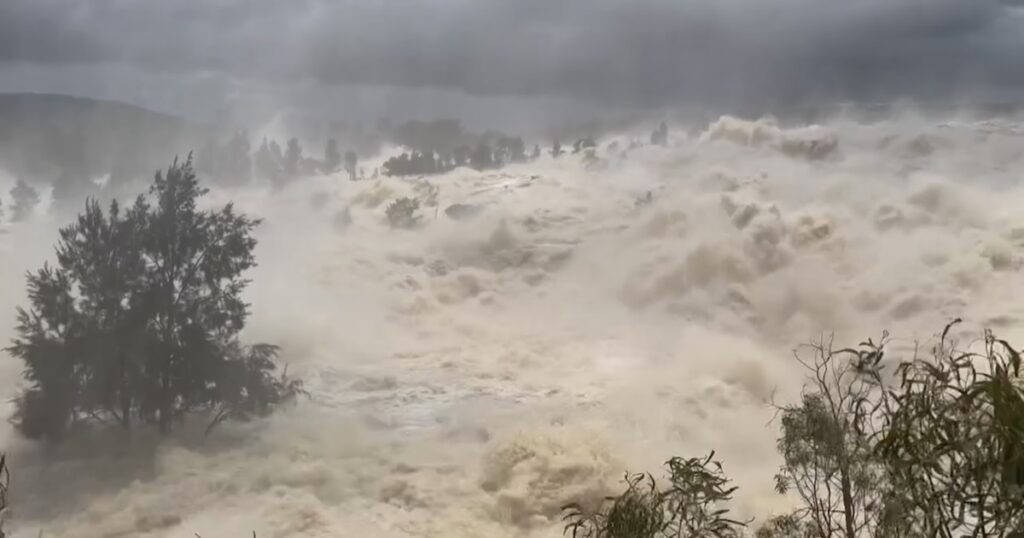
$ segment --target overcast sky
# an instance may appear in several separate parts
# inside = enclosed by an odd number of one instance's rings
[[[0,5],[0,91],[57,91],[124,100],[184,113],[255,95],[286,100],[316,94],[427,96],[424,103],[465,101],[480,104],[510,98],[519,102],[577,101],[612,107],[643,109],[682,105],[731,107],[741,105],[769,107],[794,103],[978,97],[1016,99],[1024,94],[1024,0],[160,0],[1,0]]]

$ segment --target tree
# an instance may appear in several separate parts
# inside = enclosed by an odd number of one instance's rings
[[[298,139],[293,137],[288,140],[287,145],[283,159],[283,168],[285,176],[290,179],[296,177],[299,173],[299,166],[302,159],[302,155],[303,151]]]
[[[577,140],[573,146],[573,154],[577,154],[582,151],[592,149],[596,149],[597,145],[595,140],[591,137],[586,137]]]
[[[776,490],[783,494],[793,490],[803,502],[803,507],[792,515],[812,536],[857,538],[878,527],[882,504],[880,483],[882,479],[881,465],[872,455],[870,423],[873,408],[865,403],[878,396],[880,387],[873,376],[865,374],[863,370],[881,358],[881,354],[860,356],[853,350],[833,350],[831,339],[798,348],[794,355],[811,376],[798,404],[780,408],[782,432],[777,445],[784,462],[776,478]]]
[[[452,159],[453,167],[465,166],[469,164],[470,158],[472,151],[468,146],[460,145],[453,150]]]
[[[268,145],[268,139],[264,137],[259,148],[256,152],[254,158],[254,166],[257,177],[263,180],[269,181],[273,184],[278,184],[282,172],[279,157],[280,149],[275,142],[271,141]],[[278,151],[277,157],[271,147],[276,147]]]
[[[470,156],[470,166],[477,170],[486,170],[494,167],[494,162],[492,150],[489,144],[483,141],[481,141],[477,146]]]
[[[349,175],[351,180],[359,179],[357,177],[358,155],[353,151],[347,151],[344,156],[345,164],[345,169]]]
[[[530,160],[537,160],[541,155],[541,151],[540,146],[535,144],[535,145],[530,155]]]
[[[340,153],[336,139],[331,138],[326,141],[324,152],[324,171],[327,173],[332,173],[338,170],[341,165],[341,161],[342,157]]]
[[[270,153],[276,163],[283,163],[284,157],[281,147],[276,140],[271,140],[269,147]]]
[[[930,357],[898,361],[894,376],[885,373],[886,334],[879,342],[867,341],[854,348],[833,351],[828,344],[811,346],[816,359],[802,362],[813,374],[799,406],[783,407],[783,432],[778,444],[785,461],[778,479],[780,491],[796,490],[804,505],[794,513],[772,519],[759,533],[759,537],[902,537],[1017,536],[1024,525],[1024,409],[1020,354],[1009,344],[986,331],[981,351],[962,351],[948,336],[957,319],[944,329]]]
[[[521,163],[527,160],[524,141],[519,137],[515,137],[507,140],[508,144],[508,161],[510,162]]]
[[[265,413],[302,389],[297,383],[272,376],[277,347],[264,344],[245,347],[237,339],[249,312],[241,295],[248,281],[241,275],[254,265],[252,232],[260,221],[236,213],[231,204],[215,211],[197,209],[197,200],[207,191],[199,186],[190,159],[180,164],[176,159],[163,175],[158,172],[147,196],[140,196],[126,212],[114,200],[106,214],[94,199],[74,223],[60,230],[56,267],[46,266],[28,276],[30,309],[18,309],[18,325],[9,352],[24,362],[30,387],[18,397],[15,424],[27,437],[57,439],[75,422],[114,420],[127,430],[136,422],[157,426],[162,433],[169,433],[174,423],[197,411],[212,412],[215,421]]]
[[[228,142],[226,148],[226,154],[224,157],[223,169],[219,172],[226,179],[232,183],[237,184],[244,184],[250,181],[252,174],[251,146],[247,132],[241,130],[236,132]]]
[[[196,169],[201,173],[211,176],[219,175],[221,167],[221,150],[216,140],[212,138],[204,143],[199,149],[196,155],[195,162]]]
[[[561,156],[564,152],[561,145],[560,141],[556,139],[553,144],[551,151],[551,156],[556,159]]]
[[[392,228],[410,228],[416,225],[420,218],[416,213],[420,206],[419,201],[413,198],[403,197],[392,202],[386,209],[386,216]]]
[[[38,204],[40,200],[38,191],[20,178],[10,192],[13,202],[13,207],[12,220],[17,222],[26,219]]]
[[[651,133],[650,140],[652,145],[666,146],[668,142],[668,128],[666,123],[663,120],[658,127]]]
[[[1009,343],[986,331],[980,352],[964,351],[949,336],[950,329],[959,322],[959,318],[945,328],[929,359],[913,358],[900,364],[897,370],[898,386],[885,393],[879,407],[883,412],[875,450],[884,463],[890,487],[889,503],[895,513],[893,534],[912,536],[1019,536],[1024,526],[1024,386],[1021,382],[1021,355]]]

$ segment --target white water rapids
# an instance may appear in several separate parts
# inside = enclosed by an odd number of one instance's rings
[[[832,330],[845,346],[890,329],[898,345],[929,339],[952,317],[964,317],[970,330],[989,326],[1012,341],[1022,336],[1024,227],[1024,134],[1014,122],[947,122],[904,116],[872,125],[841,121],[796,130],[724,117],[691,139],[677,134],[668,148],[639,147],[623,155],[600,148],[601,162],[589,167],[572,154],[487,172],[464,169],[420,181],[391,178],[351,182],[344,173],[300,181],[277,193],[264,188],[212,189],[207,203],[234,201],[243,210],[263,218],[248,297],[253,311],[244,339],[281,344],[290,373],[303,378],[313,397],[265,421],[221,427],[206,442],[188,428],[162,444],[139,434],[129,445],[100,435],[51,450],[20,439],[5,424],[0,439],[12,465],[10,528],[15,538],[46,537],[248,537],[395,537],[560,536],[559,506],[620,489],[623,471],[658,471],[668,457],[716,453],[740,488],[734,509],[740,517],[762,517],[785,510],[789,503],[772,491],[777,431],[767,399],[792,400],[803,375],[789,350]],[[15,305],[25,304],[23,273],[51,259],[58,228],[69,219],[39,212],[29,222],[0,224],[0,339],[11,338]],[[420,227],[392,231],[383,217],[387,202],[404,194],[424,200]],[[0,351],[0,396],[13,397],[22,365]],[[453,203],[481,205],[476,216],[455,221],[444,212]],[[5,202],[11,179],[0,177]]]

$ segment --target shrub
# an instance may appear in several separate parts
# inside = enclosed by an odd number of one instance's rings
[[[703,458],[673,458],[667,462],[669,487],[660,491],[654,478],[649,475],[626,475],[627,490],[620,495],[607,498],[604,505],[595,510],[588,510],[575,503],[564,507],[565,534],[571,534],[575,538],[652,538],[659,537],[682,538],[696,537],[707,538],[735,538],[741,536],[746,523],[728,518],[728,509],[722,506],[731,500],[736,488],[730,485],[719,462],[715,461],[713,453]]]
[[[420,218],[416,213],[419,209],[419,201],[413,198],[403,197],[392,202],[386,209],[386,216],[391,227],[394,228],[410,228],[416,225]]]

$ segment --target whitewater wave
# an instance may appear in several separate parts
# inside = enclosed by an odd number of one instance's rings
[[[715,449],[740,487],[738,516],[762,517],[787,506],[770,488],[777,460],[768,397],[790,398],[801,381],[788,349],[829,330],[848,343],[889,330],[903,343],[926,339],[955,315],[1014,337],[1024,316],[1018,296],[1024,244],[1019,171],[1024,163],[1024,131],[1011,122],[981,123],[896,120],[866,125],[845,121],[790,129],[770,119],[752,121],[725,116],[694,137],[673,137],[671,146],[598,152],[600,167],[571,154],[485,173],[462,169],[434,178],[351,181],[343,174],[310,178],[281,190],[213,188],[207,204],[234,200],[239,208],[264,218],[249,298],[254,315],[244,337],[279,343],[290,372],[305,378],[312,398],[262,423],[224,426],[209,439],[187,429],[163,444],[139,434],[128,444],[108,432],[52,452],[19,439],[7,428],[0,435],[13,463],[13,536],[174,536],[340,536],[551,536],[559,533],[558,507],[569,501],[592,502],[618,487],[625,470],[655,470],[672,455],[696,456]],[[0,224],[0,338],[10,338],[14,305],[25,303],[22,274],[50,257],[62,217],[42,211],[28,222]],[[419,224],[411,229],[391,229],[384,214],[389,201],[406,195],[421,200]],[[0,363],[5,398],[17,391],[19,364],[5,355]]]

